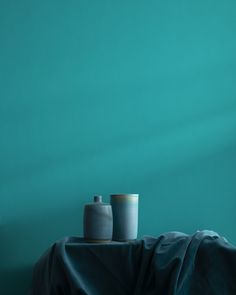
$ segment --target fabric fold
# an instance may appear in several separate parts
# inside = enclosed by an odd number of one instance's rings
[[[176,232],[168,232],[156,237],[147,237],[131,242],[113,242],[105,244],[93,244],[84,242],[80,237],[67,237],[57,242],[48,249],[35,265],[32,286],[31,295],[210,295],[236,295],[236,248],[214,231],[205,231],[198,231],[192,235]]]

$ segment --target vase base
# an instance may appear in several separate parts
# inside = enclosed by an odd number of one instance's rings
[[[97,239],[90,239],[84,238],[85,242],[92,243],[109,243],[112,241],[109,239],[101,239],[103,240]]]

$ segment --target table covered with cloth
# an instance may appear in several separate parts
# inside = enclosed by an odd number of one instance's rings
[[[169,232],[156,237],[147,237],[131,242],[114,242],[103,244],[86,243],[80,237],[67,237],[53,244],[36,263],[34,269],[31,295],[159,295],[236,295],[236,248],[216,233],[211,231],[198,231],[192,235],[176,232]]]

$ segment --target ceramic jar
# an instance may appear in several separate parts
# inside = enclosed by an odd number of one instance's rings
[[[111,241],[112,237],[113,223],[112,210],[111,205],[102,202],[102,196],[94,196],[94,202],[85,205],[84,208],[83,227],[84,235],[84,239],[89,242],[104,242]]]
[[[137,238],[138,226],[138,206],[139,194],[114,194],[110,196],[113,215],[113,240],[118,241],[126,241],[133,240]]]

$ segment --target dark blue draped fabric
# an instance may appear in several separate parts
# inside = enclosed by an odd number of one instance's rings
[[[95,244],[85,243],[80,237],[68,237],[55,243],[39,260],[35,265],[31,295],[146,295],[219,295],[236,295],[236,248],[216,233],[211,231],[199,231],[192,235],[175,232],[165,233],[158,237],[148,237],[132,242],[121,243],[115,242],[104,244]]]

